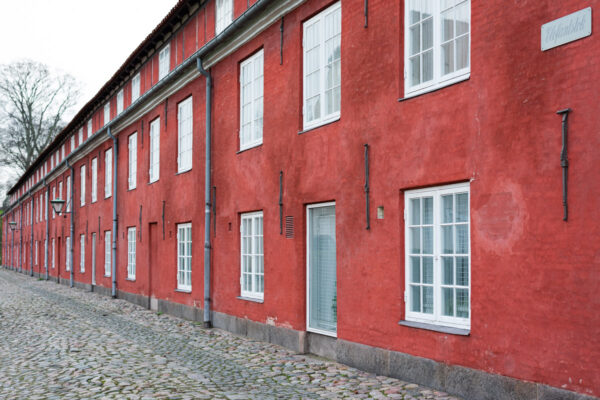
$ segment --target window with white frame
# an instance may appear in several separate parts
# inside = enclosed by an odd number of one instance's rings
[[[105,104],[104,109],[104,125],[106,125],[109,121],[110,123],[110,102],[109,102]]]
[[[405,6],[405,96],[421,94],[468,78],[470,71],[470,0],[455,0],[433,1],[407,0]]]
[[[91,202],[93,203],[97,201],[97,169],[98,167],[97,162],[97,158],[93,158],[91,162],[91,180],[92,178],[91,187]]]
[[[66,177],[66,196],[65,200],[66,208],[65,206],[66,212],[71,212],[71,177],[70,175]]]
[[[151,122],[150,127],[150,156],[149,179],[150,183],[157,181],[159,179],[160,171],[160,117]]]
[[[38,259],[39,245],[39,241],[35,241],[35,265],[38,265]]]
[[[85,235],[81,233],[80,238],[80,273],[85,273]]]
[[[89,138],[93,133],[92,123],[92,119],[89,119],[87,123],[87,137]],[[83,133],[83,130],[82,131]]]
[[[406,284],[405,288],[406,320],[466,329],[470,329],[470,226],[469,183],[405,191],[405,270]]]
[[[159,80],[165,78],[163,77],[167,76],[170,70],[170,44],[167,44],[159,53]]]
[[[255,212],[253,213],[242,214],[240,230],[241,236],[241,274],[240,278],[241,290],[241,296],[263,300],[264,294],[264,258],[263,235],[263,212]]]
[[[129,157],[128,180],[128,189],[130,190],[136,188],[137,178],[136,180],[137,172],[137,133],[134,133],[129,136],[128,141]]]
[[[303,112],[304,130],[339,119],[340,115],[341,93],[341,4],[339,1],[303,24]]]
[[[112,193],[112,162],[113,164],[112,155],[112,148],[106,150],[105,155],[105,187],[104,185],[105,198],[111,197]]]
[[[65,158],[65,149],[66,145],[64,142],[61,147],[61,160]]]
[[[63,182],[61,181],[58,182],[59,194],[58,196],[59,198],[64,200],[63,196],[62,198],[63,188]]]
[[[55,238],[52,238],[52,259],[51,266],[52,264],[52,269],[55,269],[56,252],[55,239]]]
[[[177,289],[180,290],[191,291],[192,288],[191,283],[191,271],[192,249],[191,223],[177,224]]]
[[[71,271],[71,259],[70,254],[71,250],[71,239],[70,237],[66,237],[66,241],[65,242],[66,246],[65,261],[65,267],[66,271]]]
[[[81,206],[85,206],[85,189],[86,175],[85,177],[86,171],[86,166],[82,165],[80,169],[80,174],[81,178],[80,183],[80,196]]]
[[[105,231],[104,234],[105,251],[104,274],[107,278],[111,276],[111,257],[112,253],[111,251],[112,247],[111,240],[111,231]]]
[[[193,133],[193,122],[192,96],[178,104],[178,173],[184,172],[192,168],[192,155]]]
[[[69,152],[73,152],[75,149],[75,135],[73,134],[70,139],[71,151]]]
[[[136,101],[140,96],[140,73],[138,73],[133,77],[132,82],[132,103]]]
[[[128,243],[128,251],[127,274],[127,279],[135,280],[136,276],[136,227],[129,227],[127,231]]]
[[[216,20],[215,27],[216,35],[222,32],[225,28],[231,24],[233,17],[233,0],[216,0]]]
[[[118,93],[117,96],[117,114],[119,114],[123,111],[124,105],[124,93],[122,88]]]
[[[52,199],[56,199],[56,187],[55,185],[52,189]],[[52,208],[52,219],[54,219],[56,214],[54,210],[54,208]]]
[[[241,63],[240,69],[240,150],[256,146],[262,143],[263,133],[263,75],[264,51],[262,50]]]
[[[78,146],[79,146],[83,143],[84,137],[83,131],[83,127],[81,127],[78,132]],[[90,125],[91,120],[89,121],[88,122],[88,138],[89,136],[90,128],[89,128],[91,124]]]

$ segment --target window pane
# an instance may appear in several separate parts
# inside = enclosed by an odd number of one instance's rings
[[[441,31],[442,36],[441,37],[442,42],[445,42],[454,38],[454,10],[448,10],[442,14],[441,21],[442,26]]]
[[[433,18],[429,18],[422,23],[422,50],[426,50],[432,48],[433,46]]]
[[[442,242],[443,246],[442,251],[443,254],[451,254],[454,252],[453,239],[453,226],[451,225],[449,226],[442,226]]]
[[[410,70],[411,84],[412,86],[417,85],[420,83],[420,56],[415,56],[411,58],[410,59]]]
[[[469,252],[468,239],[468,224],[462,224],[460,225],[456,225],[456,254],[466,254]]]
[[[415,312],[421,312],[421,304],[420,291],[420,287],[418,286],[411,285],[411,301],[412,305],[411,310]]]
[[[411,236],[412,241],[411,239],[412,246],[411,253],[416,254],[420,254],[421,250],[420,243],[420,228],[410,228]]]
[[[469,66],[469,37],[470,36],[466,35],[461,37],[456,40],[456,69],[459,70],[465,68]]]
[[[423,312],[425,313],[432,314],[433,312],[433,287],[429,286],[424,286],[422,287],[423,293]]]
[[[414,55],[419,53],[421,48],[420,43],[420,25],[416,25],[410,28],[410,55]]]
[[[433,224],[433,198],[431,197],[425,197],[427,198],[423,198],[423,223],[424,225],[428,225]]]
[[[412,209],[411,215],[411,219],[410,223],[413,225],[419,225],[420,223],[420,199],[411,199],[411,211]]]
[[[413,257],[415,256],[411,257],[411,282],[416,283],[420,283],[420,257]]]
[[[456,289],[456,317],[469,318],[469,293],[467,289]]]
[[[468,193],[461,193],[456,195],[456,222],[468,222]]]
[[[469,285],[469,283],[468,257],[456,257],[456,285],[467,286]]]
[[[443,302],[442,309],[443,315],[448,316],[454,316],[454,289],[450,288],[442,288],[442,304]]]
[[[452,223],[453,221],[453,195],[444,195],[446,196],[442,196],[442,223]]]
[[[466,1],[456,8],[456,12],[455,17],[456,24],[455,26],[456,36],[459,36],[469,32],[470,18],[470,10],[469,3],[470,2]]]
[[[423,268],[423,283],[429,284],[433,284],[433,258],[431,257],[424,257],[422,258]]]
[[[423,82],[425,82],[429,81],[433,79],[433,51],[431,50],[426,52],[422,54],[423,62],[422,60],[423,66]]]
[[[455,70],[454,65],[454,42],[450,41],[442,46],[442,67],[443,75],[453,72]]]
[[[433,254],[433,227],[424,227],[422,228],[423,236],[423,254]]]
[[[445,285],[453,285],[453,261],[454,261],[453,257],[442,257],[443,269],[443,274],[442,283]]]
[[[419,2],[419,0],[410,0],[410,2],[408,2],[409,12],[409,23],[412,24],[418,22],[420,19],[421,13],[420,15],[420,10],[418,6]]]

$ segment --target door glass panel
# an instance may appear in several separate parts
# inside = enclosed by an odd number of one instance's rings
[[[336,248],[335,225],[335,206],[309,208],[309,277],[309,306],[309,328],[335,333],[337,329],[337,302],[336,279]]]

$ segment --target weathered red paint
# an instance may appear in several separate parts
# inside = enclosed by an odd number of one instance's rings
[[[283,62],[280,66],[280,35],[278,22],[210,69],[214,79],[213,144],[213,184],[217,187],[216,226],[212,239],[212,298],[215,311],[303,331],[306,327],[306,204],[336,200],[338,284],[338,338],[585,393],[600,396],[600,289],[598,240],[600,229],[598,157],[593,149],[599,148],[600,42],[593,36],[541,53],[540,25],[590,5],[597,6],[599,1],[472,2],[471,79],[440,90],[399,102],[403,94],[403,4],[374,0],[369,3],[369,27],[365,30],[362,2],[342,1],[342,89],[341,120],[298,135],[302,128],[302,23],[332,2],[312,0],[285,16]],[[199,77],[118,134],[118,290],[203,307],[204,154],[205,80]],[[471,180],[472,311],[470,336],[465,337],[398,326],[404,315],[404,189]],[[104,151],[113,144],[108,140],[74,165],[75,175],[75,280],[91,283],[91,232],[97,232],[96,284],[110,287],[110,278],[104,278],[104,231],[112,229],[112,198],[104,199]],[[262,146],[239,153],[239,63],[259,49],[264,49],[264,130]],[[265,293],[263,304],[240,300],[239,214],[256,210],[264,211]],[[214,2],[209,2],[171,41],[171,69],[214,36]],[[193,169],[177,175],[177,103],[193,95],[194,122]],[[192,222],[193,251],[192,293],[176,292],[176,223]],[[569,120],[569,221],[562,221],[559,108],[572,108]],[[160,181],[148,185],[148,124],[159,116],[161,121]],[[365,230],[363,144],[371,148],[371,216],[383,205],[386,219],[372,219],[371,230]],[[50,237],[57,237],[57,269],[49,272],[66,280],[64,239],[69,233],[68,218],[50,219]],[[138,131],[138,173],[136,190],[127,191],[128,135]],[[127,247],[126,230],[130,225],[138,228],[136,281],[126,281]],[[294,216],[296,232],[294,240],[279,234],[279,171],[283,171],[284,216]],[[158,81],[158,53],[140,69],[143,93]],[[90,204],[91,158],[98,157],[98,202]],[[79,207],[80,166],[87,164],[86,206]],[[79,234],[86,233],[86,272],[79,273]],[[34,234],[43,249],[44,221],[35,224]],[[95,131],[103,124],[103,103],[93,117]],[[246,1],[235,0],[235,17],[246,10]],[[131,82],[125,85],[125,108],[131,103]],[[43,273],[43,250],[35,270]],[[116,116],[116,98],[111,99],[111,116]],[[593,14],[593,25],[600,23],[598,12]],[[163,201],[165,210],[164,239],[162,232]],[[9,246],[5,245],[5,259],[9,259]]]

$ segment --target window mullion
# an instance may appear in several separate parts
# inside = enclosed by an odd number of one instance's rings
[[[437,190],[433,195],[433,238],[434,242],[433,247],[434,254],[433,261],[434,264],[433,269],[434,271],[433,276],[434,290],[433,288],[434,302],[434,310],[433,314],[436,321],[438,321],[440,316],[441,302],[442,295],[441,294],[441,276],[442,272],[441,251],[441,231],[439,214],[440,210],[440,204],[439,193]]]

